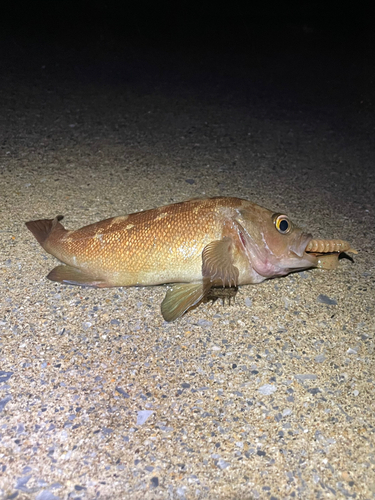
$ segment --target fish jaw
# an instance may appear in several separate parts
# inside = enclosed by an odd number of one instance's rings
[[[293,244],[291,244],[288,254],[285,259],[280,259],[280,267],[286,271],[285,274],[315,267],[318,267],[319,260],[315,254],[306,252],[306,250],[312,240],[312,235],[301,232],[300,237],[295,240]]]
[[[279,276],[283,276],[293,272],[302,270],[318,266],[318,259],[314,254],[310,254],[304,251],[313,237],[309,234],[304,233],[297,227],[292,240],[288,241],[275,242],[269,235],[267,229],[256,232],[252,230],[251,235],[246,226],[246,221],[237,219],[236,223],[239,243],[242,247],[242,252],[246,257],[248,264],[248,271],[240,281],[240,284],[259,283],[267,279]]]
[[[255,270],[265,279],[280,276],[286,275],[292,272],[296,272],[311,268],[317,268],[327,270],[332,270],[338,267],[340,254],[345,252],[357,254],[357,251],[353,250],[348,242],[341,240],[319,240],[313,239],[311,234],[301,233],[300,237],[295,240],[290,246],[289,251],[284,255],[277,259],[273,258],[273,254],[268,247],[266,241],[264,247],[268,252],[268,257],[258,260],[253,258],[253,262],[258,262],[258,266],[254,266]],[[254,248],[252,254],[254,256]]]
[[[293,244],[291,244],[287,252],[281,256],[275,255],[267,245],[265,241],[265,249],[267,249],[267,256],[263,261],[259,269],[260,274],[268,278],[280,276],[284,276],[292,272],[296,272],[311,268],[318,267],[318,258],[313,254],[308,254],[305,250],[309,242],[312,238],[311,234],[302,233],[301,231],[300,237],[295,240]]]

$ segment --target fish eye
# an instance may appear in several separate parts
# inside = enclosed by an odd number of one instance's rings
[[[286,234],[290,231],[292,226],[287,217],[287,216],[280,214],[274,214],[273,219],[273,221],[277,230],[282,234]]]

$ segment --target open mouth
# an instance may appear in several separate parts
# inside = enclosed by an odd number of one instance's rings
[[[341,240],[329,240],[311,239],[305,247],[305,253],[306,257],[311,256],[310,258],[314,258],[315,262],[314,267],[322,269],[335,269],[338,264],[340,253],[348,253],[348,252],[356,254],[357,252],[351,248],[351,245],[347,241]]]

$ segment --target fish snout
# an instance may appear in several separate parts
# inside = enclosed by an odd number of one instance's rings
[[[312,235],[310,234],[302,233],[300,237],[296,239],[292,245],[291,244],[290,249],[297,257],[302,258],[305,256],[306,249],[310,244],[310,243],[313,239]]]

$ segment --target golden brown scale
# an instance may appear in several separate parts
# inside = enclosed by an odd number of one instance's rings
[[[203,206],[200,200],[187,203],[181,203],[147,211],[110,219],[84,227],[75,231],[68,231],[59,241],[50,236],[47,250],[71,266],[84,268],[97,278],[106,273],[106,286],[126,286],[138,284],[148,285],[176,281],[186,281],[192,273],[191,267],[193,264],[195,276],[201,272],[200,255],[203,249],[212,239],[220,239],[224,227],[216,214],[217,200],[208,200]],[[231,205],[228,202],[220,205],[220,208]],[[176,274],[176,267],[181,274],[180,280]]]
[[[340,240],[315,240],[291,223],[286,215],[276,214],[246,200],[220,197],[211,199],[192,200],[142,212],[113,218],[89,225],[75,231],[67,231],[61,224],[61,215],[51,220],[30,221],[26,224],[44,249],[66,264],[55,267],[48,275],[49,279],[63,283],[98,287],[148,285],[167,283],[176,283],[173,288],[168,290],[162,305],[162,314],[167,321],[172,321],[207,297],[212,287],[220,285],[235,288],[240,284],[258,283],[270,277],[285,275],[292,271],[311,267],[336,268],[338,254],[343,251],[352,251],[349,244]],[[330,255],[320,255],[331,251]]]

